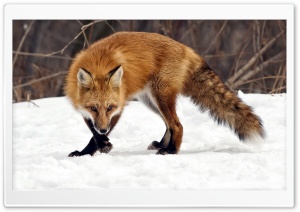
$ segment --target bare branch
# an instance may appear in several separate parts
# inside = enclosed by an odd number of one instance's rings
[[[247,71],[247,73],[240,78],[239,79],[239,80],[231,84],[231,88],[234,89],[239,86],[243,84],[252,77],[256,74],[263,70],[266,67],[271,63],[278,60],[283,59],[285,56],[285,52],[283,51],[268,60],[261,64],[253,70],[249,71]]]
[[[24,55],[28,56],[41,57],[47,57],[59,59],[68,60],[72,60],[72,58],[67,56],[52,55],[39,53],[33,53],[25,52],[21,52],[13,51],[13,54]]]
[[[50,56],[52,55],[59,54],[57,53],[63,54],[63,53],[68,46],[74,41],[77,39],[78,39],[79,36],[84,33],[87,28],[95,24],[100,22],[104,22],[106,20],[96,20],[98,21],[93,21],[88,24],[84,25],[81,27],[81,31],[70,41],[67,45],[60,50],[55,52],[49,53],[51,54],[46,54],[46,56]]]
[[[283,74],[284,74],[285,64],[285,62],[283,62],[280,66],[277,73],[277,76],[279,76]],[[280,79],[279,77],[277,78],[276,78],[273,84],[272,90],[273,90],[277,87],[279,87],[278,84],[278,83]]]
[[[207,54],[211,47],[212,45],[213,47],[213,45],[216,41],[223,31],[228,21],[227,19],[223,24],[218,33],[215,37],[213,41],[211,42],[209,46],[205,52],[205,54]]]
[[[277,93],[282,90],[286,89],[286,86],[284,86],[276,88],[269,92],[270,94],[275,93]]]
[[[20,42],[16,52],[20,52],[20,51],[27,36],[30,31],[32,26],[35,21],[31,21],[22,38]],[[17,60],[18,56],[18,54],[16,54],[13,60],[13,68]]]
[[[287,77],[285,76],[267,76],[265,77],[257,78],[243,82],[244,83],[239,84],[239,86],[250,83],[255,82],[260,80],[271,79],[277,79],[281,78],[285,79]]]
[[[85,31],[82,29],[83,25],[78,19],[77,22],[81,25],[81,29],[83,33],[85,41],[84,43],[83,50],[87,44],[88,47],[90,45],[86,35]]]
[[[45,55],[47,56],[51,56],[52,55],[59,54],[57,53],[63,54],[63,53],[68,46],[80,36],[83,32],[82,30],[80,33],[79,33],[70,41],[69,42],[66,46],[61,49],[61,50],[47,54]]]
[[[61,72],[60,72],[53,74],[37,79],[32,80],[26,83],[25,83],[18,85],[14,86],[13,89],[15,89],[27,86],[32,84],[35,83],[45,80],[56,77],[62,75],[67,74],[67,71],[63,71]]]
[[[246,49],[250,43],[251,40],[249,39],[247,43],[245,44],[238,57],[237,60],[235,67],[235,73],[240,63],[241,58],[242,60],[242,56],[243,56]]]
[[[106,20],[105,22],[110,28],[113,32],[117,32],[116,31]]]
[[[122,25],[122,31],[128,31],[127,27],[119,20],[115,20],[120,24],[121,27]]]
[[[29,101],[28,102],[28,103],[32,103],[34,106],[39,107],[38,105],[31,100]]]
[[[227,79],[227,84],[231,86],[234,82],[244,74],[254,63],[260,56],[262,54],[274,44],[275,42],[285,31],[282,31],[275,37],[271,40],[257,53],[238,71],[228,80]]]
[[[30,104],[28,103],[32,103],[34,106],[39,107],[38,105],[31,100],[31,92],[29,92],[27,93],[27,97],[28,107]]]

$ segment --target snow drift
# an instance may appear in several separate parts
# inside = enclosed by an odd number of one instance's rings
[[[147,146],[154,140],[160,140],[165,131],[165,126],[162,120],[139,102],[131,101],[125,109],[120,121],[110,135],[110,140],[114,147],[109,154],[102,154],[98,152],[92,157],[88,155],[80,157],[68,158],[68,154],[75,150],[82,150],[87,144],[92,135],[80,115],[75,111],[65,97],[41,99],[34,101],[39,107],[27,102],[13,104],[13,189],[20,190],[90,189],[109,189],[113,188],[136,189],[285,189],[286,119],[286,94],[275,95],[247,94],[239,92],[239,96],[262,118],[267,134],[267,138],[257,145],[248,145],[241,143],[231,130],[227,127],[218,125],[209,117],[208,113],[201,113],[187,98],[179,97],[177,103],[177,113],[184,128],[183,141],[179,155],[155,155],[156,151],[147,151]]]

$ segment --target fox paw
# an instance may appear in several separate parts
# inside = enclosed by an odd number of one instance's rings
[[[156,141],[154,141],[148,146],[147,150],[156,150],[162,148],[160,143]]]
[[[106,141],[104,143],[106,144],[104,145],[100,148],[98,148],[98,151],[102,153],[109,153],[113,147],[113,146],[110,142]]]
[[[170,150],[166,148],[162,148],[161,150],[160,148],[156,154],[157,155],[163,155],[174,154],[178,153],[174,150]]]
[[[75,157],[73,156],[79,157],[77,156],[82,156],[82,153],[77,150],[73,152],[72,152],[67,156],[70,157]]]

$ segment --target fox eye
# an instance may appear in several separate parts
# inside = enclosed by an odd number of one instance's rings
[[[94,106],[92,106],[90,107],[92,111],[97,112],[97,108]]]
[[[111,106],[108,106],[107,111],[108,111],[112,110],[113,106],[109,105]]]

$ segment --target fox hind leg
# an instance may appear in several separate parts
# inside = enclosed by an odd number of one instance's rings
[[[162,117],[166,124],[167,128],[165,135],[159,143],[160,147],[157,153],[158,154],[163,154],[161,155],[170,154],[177,154],[180,148],[182,141],[183,132],[183,128],[176,113],[176,96],[177,96],[175,92],[165,92],[168,90],[160,89],[153,92],[153,93],[156,98],[157,105],[161,114]],[[152,145],[153,146],[157,145],[158,142],[153,142]]]
[[[139,101],[143,103],[146,106],[152,111],[156,114],[159,115],[164,121],[164,118],[159,109],[155,99],[152,94],[153,93],[151,88],[150,87],[146,87],[140,94],[136,96]],[[150,150],[157,150],[163,148],[167,148],[170,138],[170,131],[168,128],[167,122],[166,125],[166,130],[164,135],[160,142],[156,141],[154,141],[149,145],[147,149]]]
[[[175,109],[175,104],[174,106],[174,110],[172,109],[172,105],[169,111],[164,111],[163,114],[166,120],[167,120],[168,128],[166,131],[165,135],[162,140],[159,144],[163,143],[163,144],[156,154],[162,155],[171,154],[177,154],[179,151],[182,141],[183,132],[183,128],[176,114]],[[172,115],[170,114],[175,113]],[[152,144],[153,145],[154,141]]]
[[[163,137],[160,142],[156,141],[154,141],[149,145],[147,149],[150,150],[157,150],[163,148],[167,148],[167,147],[169,143],[171,134],[169,128],[168,130],[168,126],[166,130],[166,131]]]
[[[165,123],[167,128],[163,137],[160,142],[154,141],[148,146],[147,150],[158,150],[157,154],[174,154],[178,153],[182,140],[183,129],[181,123],[180,123],[176,113],[176,98],[177,94],[176,94],[175,90],[169,89],[169,86],[150,85],[144,89],[137,97],[139,101],[143,102],[148,108],[157,114],[163,119]],[[159,87],[159,89],[156,88]]]

